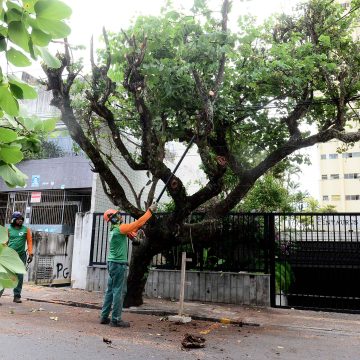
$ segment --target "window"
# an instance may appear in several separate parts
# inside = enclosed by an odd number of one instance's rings
[[[333,179],[331,180],[335,179],[339,179],[339,174],[331,174],[330,177],[330,179]]]
[[[321,160],[326,159],[326,154],[321,154]]]
[[[360,174],[358,173],[346,173],[348,174],[344,174],[344,179],[358,179],[360,178]]]
[[[322,180],[327,180],[327,175],[322,175]]]
[[[329,201],[329,196],[328,195],[324,195],[323,197],[323,201]]]
[[[360,200],[360,195],[346,195],[345,198],[347,200]]]
[[[334,154],[329,154],[329,159],[338,159],[338,154],[336,153]]]
[[[343,158],[347,158],[360,157],[360,152],[354,152],[352,153],[343,153],[342,156]]]
[[[341,197],[340,195],[332,195],[331,198],[332,201],[340,201]]]

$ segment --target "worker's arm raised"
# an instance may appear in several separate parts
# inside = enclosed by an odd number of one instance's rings
[[[143,216],[142,216],[137,220],[129,224],[121,224],[119,228],[120,228],[120,232],[123,234],[127,234],[137,230],[142,226],[151,218],[152,214],[151,210],[149,208]]]

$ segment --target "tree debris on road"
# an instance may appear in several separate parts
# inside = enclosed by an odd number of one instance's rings
[[[201,337],[201,336],[189,334],[185,334],[182,344],[183,347],[188,349],[193,348],[204,348],[205,346],[205,338]]]

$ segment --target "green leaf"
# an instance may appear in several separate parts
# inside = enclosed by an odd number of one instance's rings
[[[328,36],[323,34],[319,36],[319,42],[323,45],[327,47],[330,47],[331,45],[331,41],[330,36]]]
[[[16,251],[12,249],[7,246],[0,246],[0,265],[2,265],[7,270],[16,274],[25,274],[26,270],[24,265]]]
[[[9,24],[8,29],[8,34],[11,41],[22,48],[26,51],[29,52],[29,35],[25,27],[23,22],[19,21],[14,21]]]
[[[5,51],[6,51],[7,47],[6,39],[5,37],[1,37],[0,40],[0,52]]]
[[[18,186],[23,187],[27,184],[26,183],[27,176],[20,171],[14,166],[7,164],[3,165],[0,165],[0,175],[9,187],[13,187]]]
[[[6,243],[8,239],[8,231],[5,227],[1,226],[0,227],[0,244]]]
[[[7,27],[5,27],[0,25],[0,34],[4,37],[6,38],[8,36],[8,32]]]
[[[39,17],[36,22],[37,22],[37,26],[43,31],[50,34],[54,39],[63,38],[67,37],[70,33],[71,31],[70,27],[61,21],[59,20],[53,20],[45,18]]]
[[[44,61],[46,65],[50,68],[56,68],[54,69],[60,68],[61,64],[60,60],[51,54],[50,53],[47,49],[47,48],[42,47],[38,47],[39,52],[40,50],[40,55]]]
[[[23,6],[25,10],[29,13],[34,13],[34,4],[35,4],[37,0],[25,0],[27,1],[23,1]]]
[[[27,130],[31,130],[30,131],[35,129],[35,124],[33,120],[34,119],[28,118],[24,118],[21,120],[23,120],[22,122],[24,126]]]
[[[22,91],[22,95],[21,99],[36,99],[37,97],[37,93],[35,89],[31,86],[27,84],[20,81],[13,76],[9,76],[9,80],[10,86],[14,86],[18,88]]]
[[[33,39],[30,36],[29,38],[28,45],[29,47],[29,51],[30,55],[33,60],[37,60],[37,56],[35,54]]]
[[[15,164],[19,162],[23,159],[23,155],[21,151],[17,146],[13,146],[3,145],[0,149],[0,159],[3,161],[8,164]]]
[[[17,138],[17,133],[14,131],[10,129],[2,128],[0,128],[0,142],[3,143],[10,143],[16,140]]]
[[[2,290],[4,288],[12,288],[16,287],[18,282],[18,278],[16,274],[8,270],[4,267],[1,264],[0,266],[0,290]]]
[[[7,0],[6,5],[8,9],[9,10],[13,10],[17,11],[21,16],[23,11],[23,10],[21,6],[16,3],[12,1],[8,1]]]
[[[9,62],[18,67],[26,67],[30,65],[31,65],[31,61],[21,52],[13,48],[10,48],[6,53],[6,57]]]
[[[6,13],[5,16],[6,21],[8,24],[14,21],[21,21],[23,15],[21,7],[12,3],[12,7],[14,8],[9,8],[9,6],[10,2],[8,0],[7,5],[9,9]]]
[[[23,99],[23,92],[21,88],[13,84],[9,84],[10,88],[10,90],[15,98],[18,99]]]
[[[338,68],[337,64],[333,63],[328,63],[324,66],[326,66],[327,70],[331,72],[336,70]]]
[[[31,34],[31,38],[32,38],[34,44],[42,47],[45,46],[47,46],[51,40],[51,36],[48,34],[38,29],[33,29]]]
[[[43,130],[46,132],[50,132],[54,130],[58,119],[56,118],[48,118],[50,119],[43,120]]]
[[[62,2],[57,0],[38,0],[34,7],[37,17],[39,17],[56,20],[61,20],[70,17],[70,16],[72,12],[71,8]]]
[[[32,120],[35,132],[43,132],[43,121],[42,119],[33,117],[31,120]]]
[[[12,116],[14,116],[18,115],[19,111],[19,105],[17,101],[9,90],[9,87],[5,84],[1,86],[0,87],[0,107],[8,114]]]

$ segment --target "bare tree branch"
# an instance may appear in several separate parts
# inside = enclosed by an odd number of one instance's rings
[[[90,58],[91,56],[93,90],[92,92],[88,91],[86,95],[90,103],[92,111],[105,120],[111,132],[114,143],[130,167],[134,170],[146,170],[146,167],[144,163],[139,163],[134,160],[121,138],[119,130],[115,122],[114,113],[104,104],[107,102],[110,95],[115,89],[115,85],[107,74],[111,64],[111,57],[109,41],[105,29],[103,29],[103,33],[106,45],[106,63],[105,67],[99,67],[95,64],[93,54],[93,38],[91,41],[91,45]],[[105,92],[101,95],[99,92],[99,87],[102,82],[106,84]]]
[[[151,205],[154,201],[155,192],[159,179],[155,177],[153,177],[151,187],[149,191],[146,203],[147,207]]]
[[[287,125],[290,135],[292,139],[296,139],[301,137],[301,133],[299,129],[298,120],[302,118],[306,113],[312,104],[313,96],[313,92],[306,87],[302,96],[290,114],[285,118],[283,120]]]
[[[103,181],[108,185],[111,190],[109,195],[113,203],[121,207],[125,210],[137,217],[141,216],[142,211],[133,206],[127,199],[124,189],[121,186],[117,179],[103,159],[99,155],[98,149],[96,149],[81,127],[74,114],[71,103],[69,92],[64,85],[62,74],[65,67],[67,65],[65,57],[61,57],[62,65],[59,69],[53,69],[47,68],[44,64],[43,68],[48,78],[48,90],[52,90],[53,98],[51,104],[57,107],[61,113],[61,119],[67,127],[70,135],[74,140],[89,157],[92,162],[95,172],[99,173]]]
[[[238,201],[244,197],[251,187],[259,177],[266,173],[269,169],[294,152],[303,148],[309,147],[319,143],[324,143],[333,139],[337,139],[345,143],[352,143],[360,140],[360,131],[346,133],[335,128],[330,128],[303,139],[298,139],[294,141],[290,140],[285,144],[274,151],[265,158],[260,164],[244,173],[238,184],[225,199],[213,206],[207,215],[208,218],[220,216],[225,214],[236,205]]]
[[[213,92],[214,92],[214,99],[217,95],[218,97],[218,92],[221,85],[223,81],[224,75],[226,58],[225,51],[223,51],[221,58],[219,62],[218,72],[215,80]],[[225,36],[227,32],[227,30],[228,16],[230,4],[229,5],[229,0],[224,0],[222,8],[222,31]]]

